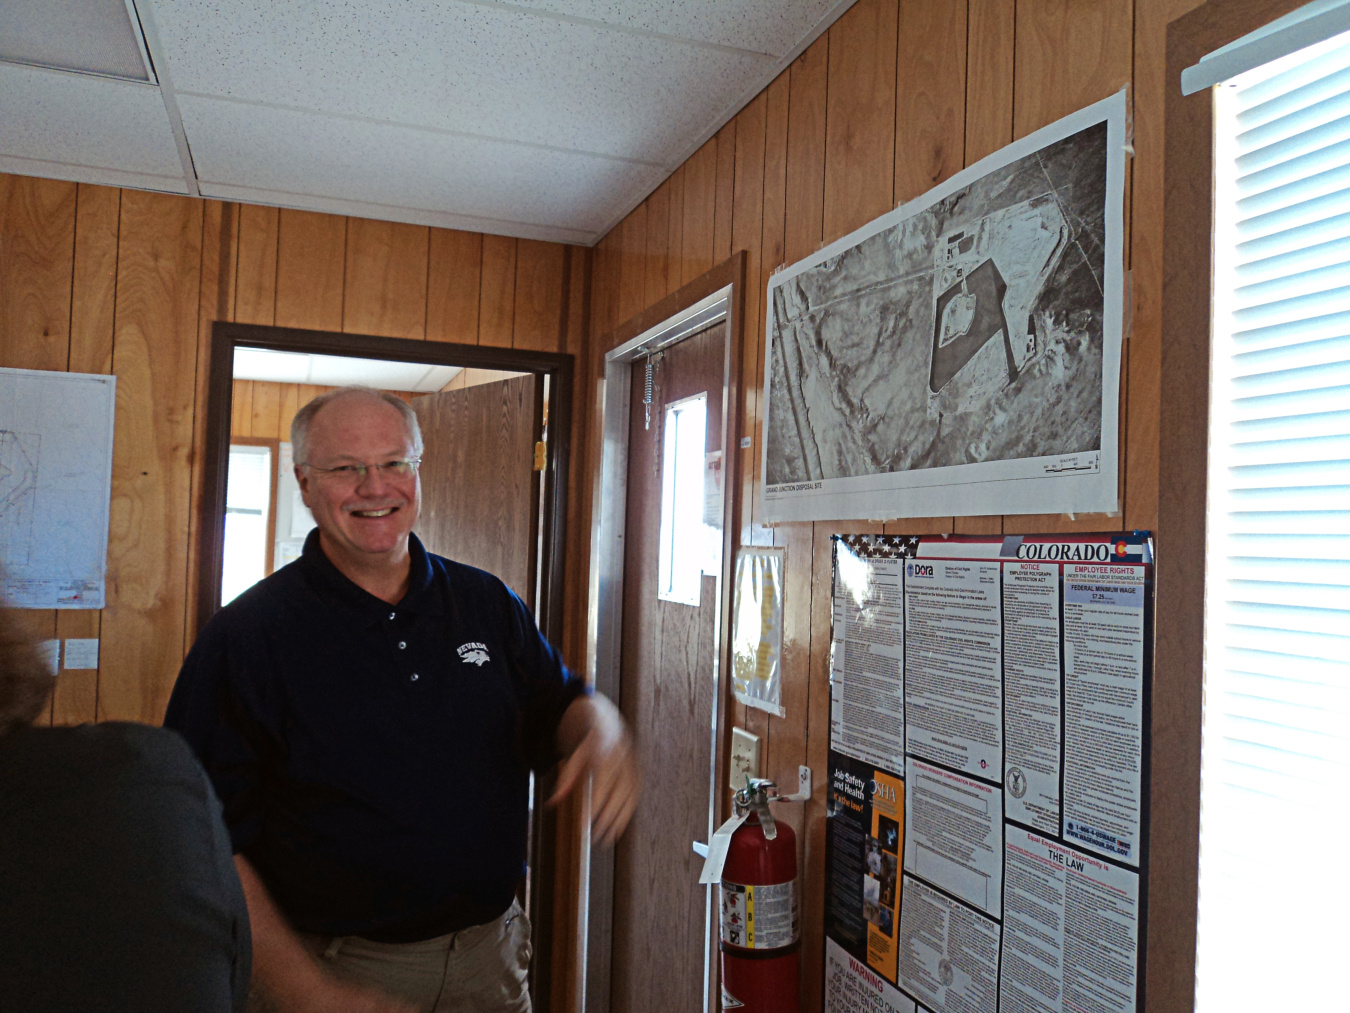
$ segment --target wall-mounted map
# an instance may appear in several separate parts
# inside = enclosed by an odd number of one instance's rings
[[[765,386],[764,515],[768,521],[1045,512],[1111,512],[1117,509],[1117,420],[1123,297],[1123,211],[1126,99],[1122,92],[1030,135],[959,173],[942,185],[779,273],[770,280]]]
[[[109,521],[116,377],[112,376],[0,368],[0,597],[9,605],[30,608],[102,608],[105,603],[105,579]]]

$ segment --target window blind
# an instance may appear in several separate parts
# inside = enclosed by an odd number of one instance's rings
[[[1250,71],[1215,88],[1215,255],[1210,447],[1197,1012],[1350,1009],[1346,962],[1350,947],[1350,586],[1350,38],[1348,32]]]

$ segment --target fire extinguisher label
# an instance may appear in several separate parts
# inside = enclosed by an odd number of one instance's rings
[[[796,881],[766,885],[745,885],[733,883],[724,879],[721,884],[721,941],[748,949],[773,949],[794,944],[799,938],[798,902]]]

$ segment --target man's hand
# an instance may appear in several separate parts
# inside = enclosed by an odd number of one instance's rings
[[[418,1004],[388,996],[383,992],[339,979],[312,957],[282,915],[253,866],[241,853],[233,856],[249,911],[253,944],[254,983],[264,1010],[291,1013],[418,1013]],[[257,1001],[251,998],[250,1010]]]
[[[603,696],[596,694],[576,699],[565,712],[557,733],[558,745],[566,758],[560,769],[555,789],[547,804],[553,807],[579,785],[584,786],[588,775],[592,777],[592,840],[607,846],[622,834],[635,810],[641,778],[628,729],[616,707]]]

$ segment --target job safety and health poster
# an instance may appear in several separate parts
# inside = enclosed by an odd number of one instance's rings
[[[826,1013],[865,1011],[916,1013],[1134,1013],[1142,1008],[1143,909],[1147,875],[1147,721],[1152,659],[1152,542],[1146,532],[1127,534],[975,537],[839,536],[834,547],[825,929]]]

